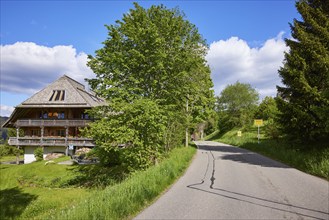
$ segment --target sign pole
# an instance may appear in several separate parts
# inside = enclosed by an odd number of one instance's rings
[[[258,145],[259,143],[259,124],[258,127],[258,136],[257,134],[258,140]]]
[[[260,126],[263,126],[263,120],[261,119],[255,119],[254,121],[254,125],[258,127],[258,136],[257,134],[258,140],[258,145],[260,142]]]

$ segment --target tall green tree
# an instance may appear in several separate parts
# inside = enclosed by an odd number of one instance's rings
[[[116,24],[106,26],[108,30],[108,38],[103,42],[104,47],[96,51],[95,56],[90,56],[88,64],[96,75],[95,79],[88,79],[91,88],[99,95],[107,99],[110,104],[108,108],[98,108],[104,116],[109,109],[119,109],[115,106],[134,105],[145,100],[144,104],[151,104],[161,109],[161,113],[166,119],[164,123],[165,130],[157,134],[159,140],[164,141],[164,146],[168,149],[182,142],[185,135],[185,130],[201,120],[206,120],[211,111],[214,102],[213,85],[210,76],[210,70],[206,63],[205,56],[207,52],[207,45],[195,26],[185,19],[184,14],[177,9],[167,9],[164,5],[152,6],[148,9],[144,9],[136,3],[134,3],[135,8],[124,14],[122,20],[117,20]],[[116,114],[110,114],[104,119],[110,123],[117,118]],[[125,109],[119,117],[128,117],[132,109]],[[143,127],[135,127],[139,134]],[[143,132],[158,132],[152,129]],[[105,138],[106,140],[110,142],[111,138]],[[153,136],[150,134],[143,134],[147,136]],[[143,141],[144,146],[149,145]],[[141,109],[141,105],[136,105]]]
[[[207,93],[212,86],[209,67],[206,64],[205,56],[207,51],[207,45],[195,26],[188,21],[184,19],[184,15],[177,9],[167,9],[164,5],[156,6],[152,6],[148,9],[144,9],[135,2],[135,9],[131,9],[128,13],[124,15],[122,20],[116,21],[116,25],[108,25],[108,37],[104,43],[104,47],[96,51],[96,57],[89,56],[90,60],[88,64],[96,74],[96,78],[88,80],[92,88],[100,95],[112,101],[119,100],[124,100],[128,102],[141,97],[153,99],[162,100],[161,104],[169,104],[179,105],[185,102],[188,97],[199,96],[200,92]]]
[[[286,43],[291,50],[285,54],[285,62],[283,67],[279,69],[279,74],[282,79],[284,86],[277,86],[279,98],[277,100],[278,108],[282,113],[280,116],[279,121],[285,133],[291,136],[294,140],[309,141],[322,138],[329,137],[329,0],[300,0],[295,4],[302,17],[301,21],[295,19],[291,25],[292,39],[286,39]]]
[[[267,120],[276,118],[278,113],[279,113],[276,102],[274,98],[269,96],[266,96],[259,105],[255,114],[255,117],[260,119]]]
[[[237,82],[232,85],[228,85],[221,93],[217,100],[219,116],[219,129],[224,131],[232,128],[236,126],[247,126],[251,124],[253,120],[254,115],[257,105],[259,99],[259,95],[257,91],[253,88],[252,88],[250,84],[246,84]]]

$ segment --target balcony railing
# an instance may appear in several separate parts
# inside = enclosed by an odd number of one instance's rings
[[[21,120],[17,120],[15,124],[17,128],[18,127],[40,127],[44,126],[45,127],[83,127],[87,126],[87,124],[91,122],[91,120],[79,119],[19,119]]]
[[[79,146],[94,147],[95,145],[92,139],[88,138],[67,138],[67,139],[63,137],[42,137],[44,138],[38,137],[20,137],[18,138],[14,137],[10,137],[8,141],[9,146],[10,145],[19,146],[69,146],[67,145]]]

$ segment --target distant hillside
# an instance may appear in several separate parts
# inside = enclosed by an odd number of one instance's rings
[[[9,117],[4,117],[0,116],[0,126],[1,124],[0,131],[0,135],[1,135],[0,139],[0,143],[4,143],[4,140],[6,140],[8,135],[7,134],[7,128],[2,128],[2,126]]]
[[[10,117],[0,116],[0,117],[0,124],[2,127],[3,123]]]

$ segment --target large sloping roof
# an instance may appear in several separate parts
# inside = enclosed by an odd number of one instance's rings
[[[85,90],[85,86],[80,83],[65,75],[60,78],[49,85],[26,100],[15,108],[48,107],[93,107],[104,104],[104,100]],[[52,96],[53,96],[55,91],[63,91],[63,98],[59,100],[55,100]]]
[[[33,95],[29,98],[17,106],[14,111],[11,115],[9,119],[4,123],[3,127],[12,127],[13,123],[27,111],[30,109],[41,108],[90,108],[105,104],[105,101],[92,93],[85,90],[85,86],[84,85],[65,75],[57,80],[50,84],[46,87]]]

